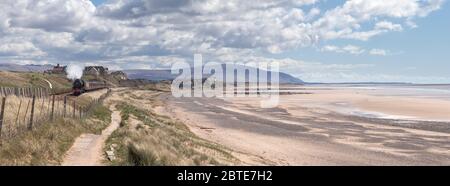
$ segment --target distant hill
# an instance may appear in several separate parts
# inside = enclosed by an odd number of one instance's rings
[[[12,64],[8,63],[4,64],[0,63],[0,71],[4,71],[23,72],[43,72],[46,70],[52,69],[53,66],[51,65],[34,65],[32,64],[28,65],[24,65]]]
[[[178,76],[171,74],[171,70],[123,70],[127,75],[129,79],[142,79],[154,81],[173,80]],[[46,70],[52,69],[54,67],[51,65],[29,65],[7,64],[0,64],[0,71],[24,72],[43,72]],[[285,84],[305,84],[302,80],[292,76],[289,74],[280,72],[279,76],[280,80],[280,83]],[[247,67],[241,66],[236,67],[239,68],[245,68]],[[204,78],[209,77],[205,73]],[[259,70],[262,72],[266,72],[265,70]],[[193,72],[192,68],[190,72]]]
[[[155,81],[170,80],[174,80],[177,76],[178,75],[171,74],[171,70],[123,70],[127,75],[129,79],[143,79]],[[281,72],[279,78],[280,83],[285,84],[304,84],[305,82],[286,73]],[[208,75],[206,74],[202,76],[207,79]],[[240,66],[237,68],[245,68],[244,66]],[[259,71],[263,72],[267,71],[261,70]],[[190,72],[193,72],[192,68]],[[225,71],[224,74],[226,73]]]
[[[129,79],[142,79],[156,81],[168,80],[172,80],[176,78],[177,77],[176,75],[172,75],[170,70],[123,70],[127,75]]]

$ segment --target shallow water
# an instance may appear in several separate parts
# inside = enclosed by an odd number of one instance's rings
[[[441,101],[450,102],[450,85],[397,85],[363,84],[365,85],[357,84],[346,84],[344,85],[341,84],[337,85],[320,85],[304,86],[313,90],[320,90],[315,93],[325,93],[329,94],[334,91],[338,94],[344,92],[350,95],[360,96],[361,95],[365,95],[379,97],[386,97],[386,100],[395,100],[396,97],[403,100],[403,98],[411,99],[411,107],[417,109],[417,104],[412,104],[417,100],[422,100],[423,103],[429,105],[425,100],[430,99],[430,103],[438,103]],[[324,109],[333,111],[342,114],[371,118],[404,120],[439,121],[447,121],[447,119],[439,118],[428,118],[426,119],[419,116],[407,114],[406,115],[400,114],[396,114],[389,112],[385,112],[383,110],[369,110],[357,107],[351,103],[349,98],[338,101],[318,101],[316,100],[312,102],[312,107],[320,107]],[[433,112],[433,110],[426,110],[427,107],[423,107],[423,112]],[[372,102],[376,100],[368,97]],[[404,100],[402,104],[406,104]],[[450,106],[448,109],[450,114]],[[385,102],[383,98],[381,101]],[[293,91],[297,91],[295,88]]]

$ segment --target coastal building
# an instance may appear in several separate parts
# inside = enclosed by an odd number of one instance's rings
[[[59,64],[57,64],[57,65],[52,68],[53,69],[47,70],[46,69],[45,73],[52,74],[66,74],[66,70],[67,66],[62,66]]]
[[[110,74],[115,78],[119,80],[126,80],[128,79],[127,74],[122,71],[115,71]]]
[[[107,75],[108,73],[108,68],[101,66],[86,66],[83,73],[85,75],[91,75],[100,76]]]

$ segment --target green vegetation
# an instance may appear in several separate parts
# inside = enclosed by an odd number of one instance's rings
[[[33,72],[14,72],[0,71],[0,86],[7,87],[26,87],[45,88],[49,88],[49,85],[46,80],[50,81],[52,83],[53,89],[56,92],[64,91],[71,88],[71,82],[64,75],[58,74],[48,74]]]
[[[66,78],[66,75],[62,74],[50,74],[35,72],[16,72],[0,71],[0,87],[23,87],[46,88],[50,88],[47,81],[51,82],[54,92],[66,92],[71,90],[72,84],[71,80]],[[89,75],[85,75],[81,78],[87,81],[105,81],[111,85],[116,85],[120,83],[117,78],[112,75],[98,76]]]
[[[171,82],[165,81],[160,81],[162,82],[158,82],[148,83],[141,87],[140,88],[140,89],[145,90],[157,91],[162,92],[170,92],[171,88]]]
[[[80,120],[65,118],[66,119],[61,118],[51,122],[38,126],[35,130],[25,132],[13,138],[3,142],[2,146],[0,148],[0,165],[59,165],[63,158],[65,152],[70,148],[77,137],[83,133],[100,133],[103,129],[107,127],[110,122],[111,112],[105,106],[99,105],[93,108],[90,116],[84,119]]]
[[[106,150],[109,150],[110,146],[115,146],[116,160],[109,163],[112,165],[146,166],[175,165],[227,165],[236,164],[238,160],[233,157],[224,147],[197,137],[182,123],[174,121],[167,117],[150,112],[125,103],[122,103],[116,106],[121,112],[122,120],[121,127],[113,133],[107,141]]]
[[[112,86],[116,86],[120,84],[120,80],[116,77],[113,75],[109,74],[100,76],[92,75],[85,75],[87,74],[83,75],[82,79],[86,81],[103,81],[107,83],[108,85]]]

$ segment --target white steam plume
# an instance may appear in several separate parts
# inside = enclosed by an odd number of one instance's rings
[[[83,74],[84,66],[77,64],[69,64],[66,69],[67,77],[68,78],[73,80],[78,79],[80,79],[81,78]]]

